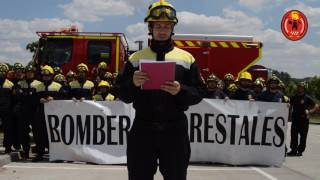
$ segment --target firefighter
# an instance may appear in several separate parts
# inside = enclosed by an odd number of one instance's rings
[[[231,73],[227,73],[224,77],[223,81],[224,83],[224,88],[223,90],[226,95],[230,96],[230,92],[228,90],[229,85],[233,83],[234,83],[234,77]]]
[[[285,103],[289,103],[290,102],[290,98],[285,94],[286,92],[286,88],[284,83],[282,83],[284,82],[280,80],[278,88],[279,91],[284,94],[284,101]]]
[[[114,101],[115,99],[115,98],[110,92],[111,87],[109,83],[109,82],[102,80],[99,84],[97,88],[98,88],[97,90],[97,94],[94,95],[93,98],[94,101],[106,101],[104,100],[110,101]]]
[[[254,99],[256,99],[260,96],[264,89],[264,84],[261,80],[257,78],[254,82],[253,85],[253,89],[252,87],[254,94]]]
[[[107,63],[105,62],[100,62],[98,65],[97,70],[98,76],[102,79],[107,71],[108,67]]]
[[[278,90],[278,88],[280,81],[278,77],[274,75],[272,77],[268,79],[267,84],[267,90],[263,92],[258,96],[257,100],[267,102],[278,102],[283,103],[285,102],[284,95],[283,93]]]
[[[212,75],[209,75],[206,81],[207,86],[207,90],[205,96],[205,98],[216,99],[228,99],[228,97],[218,86],[219,80],[218,76],[217,78],[214,74],[210,74]]]
[[[28,159],[29,157],[30,143],[30,135],[29,137],[30,130],[29,126],[34,117],[34,109],[37,105],[36,94],[36,86],[42,82],[35,80],[35,75],[36,69],[32,65],[28,65],[25,69],[26,77],[25,79],[21,80],[18,82],[19,90],[17,91],[17,95],[19,100],[20,106],[19,104],[18,123],[19,141],[23,148],[22,156],[24,159]]]
[[[62,74],[58,74],[54,76],[54,81],[60,84],[61,84],[60,94],[58,98],[58,99],[63,100],[68,100],[70,97],[69,92],[70,94],[70,88],[68,83],[67,82],[66,77]]]
[[[42,78],[42,82],[36,85],[36,92],[38,107],[37,106],[36,116],[37,116],[32,123],[32,129],[36,146],[36,155],[32,160],[33,162],[42,161],[46,146],[48,149],[48,136],[46,128],[44,113],[44,104],[58,98],[60,92],[61,86],[60,84],[53,81],[54,71],[52,67],[47,65],[44,65],[41,70]]]
[[[15,74],[15,76],[12,82],[14,83],[13,92],[13,102],[12,117],[11,121],[12,125],[12,131],[13,137],[12,135],[13,145],[16,151],[21,149],[21,144],[19,141],[19,136],[20,138],[19,131],[19,117],[21,106],[21,100],[23,99],[20,99],[18,93],[19,95],[20,85],[19,86],[18,82],[24,80],[25,76],[25,67],[20,63],[15,63],[13,66],[13,70]]]
[[[15,72],[13,70],[9,70],[7,73],[7,79],[12,82],[14,81],[15,77]]]
[[[235,93],[238,88],[236,84],[234,83],[233,83],[229,85],[227,89],[230,94],[231,97],[234,93]]]
[[[112,73],[108,72],[105,72],[101,79],[101,80],[108,81],[108,84],[109,82],[112,86],[113,82],[113,79],[114,81]]]
[[[2,121],[3,127],[4,138],[3,139],[3,145],[5,148],[5,153],[10,153],[12,150],[11,145],[12,147],[12,131],[12,125],[11,121],[12,117],[12,93],[14,84],[6,78],[9,70],[8,66],[5,64],[0,64],[0,85],[1,83],[0,90],[0,117]]]
[[[189,53],[173,46],[172,37],[174,28],[178,21],[174,7],[167,2],[162,0],[149,6],[147,15],[145,21],[148,25],[149,33],[152,37],[150,46],[131,55],[124,68],[119,78],[120,92],[120,99],[127,103],[132,103],[136,111],[134,123],[127,137],[127,159],[128,175],[130,180],[151,180],[156,172],[159,160],[159,167],[160,171],[166,180],[185,180],[190,156],[190,145],[187,128],[187,118],[184,113],[190,105],[198,104],[201,100],[201,94],[204,93],[204,85],[201,79],[198,67],[193,56]],[[148,74],[139,71],[139,59],[153,59],[157,61],[166,61],[168,60],[176,62],[176,77],[175,81],[169,81],[163,84],[159,90],[141,90],[141,86],[148,80]]]
[[[245,71],[245,72],[240,73],[239,77],[238,78],[238,87],[236,91],[232,94],[231,99],[240,100],[254,100],[254,94],[252,90],[251,89],[252,77],[250,73]]]
[[[63,74],[63,73],[62,69],[58,66],[57,66],[55,67],[54,68],[54,75]]]
[[[309,115],[314,112],[315,112],[316,108],[315,102],[311,99],[309,95],[307,95],[305,91],[306,89],[306,82],[302,82],[298,84],[297,92],[298,93],[291,98],[290,97],[291,111],[291,116],[292,120],[291,129],[291,140],[290,145],[291,151],[286,154],[289,156],[302,156],[304,151],[305,151],[308,131],[309,127]]]
[[[66,79],[68,84],[73,81],[75,80],[75,73],[71,70],[70,69],[66,75]]]
[[[86,64],[82,63],[78,65],[77,66],[77,80],[73,81],[69,83],[70,89],[70,95],[75,102],[79,100],[81,101],[85,100],[89,100],[92,99],[93,92],[94,88],[94,84],[92,81],[88,80],[87,79],[87,74],[89,71],[89,70]]]

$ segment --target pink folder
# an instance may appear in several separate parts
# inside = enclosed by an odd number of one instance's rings
[[[146,90],[156,90],[161,88],[159,87],[167,81],[174,81],[175,79],[175,69],[176,63],[171,61],[162,61],[144,60],[140,60],[140,71],[147,73],[149,80],[144,83],[141,88],[141,89]]]

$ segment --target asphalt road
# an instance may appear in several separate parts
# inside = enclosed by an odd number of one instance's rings
[[[308,143],[306,151],[302,157],[287,157],[285,162],[282,167],[266,167],[238,166],[237,167],[221,165],[190,165],[188,171],[188,180],[211,180],[215,179],[220,180],[240,180],[244,179],[249,180],[299,180],[320,179],[320,125],[310,125],[310,129],[308,139]],[[13,162],[5,165],[0,168],[0,180],[75,180],[99,180],[103,179],[118,180],[126,180],[127,178],[126,166],[91,165],[84,163],[52,163],[48,162],[34,163],[27,161],[25,162]],[[161,174],[158,172],[155,177],[156,180],[162,179]]]

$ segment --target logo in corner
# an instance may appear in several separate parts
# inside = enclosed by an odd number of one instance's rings
[[[297,41],[301,39],[306,35],[308,28],[308,22],[306,16],[301,12],[297,10],[290,10],[284,15],[282,19],[281,26],[282,32],[286,38],[293,41]]]

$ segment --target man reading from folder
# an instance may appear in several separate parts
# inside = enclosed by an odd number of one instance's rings
[[[173,46],[172,38],[174,27],[178,22],[175,9],[172,5],[164,1],[160,1],[152,4],[149,8],[145,22],[148,23],[149,33],[152,37],[151,46],[135,53],[130,57],[118,79],[120,90],[120,99],[127,103],[132,103],[136,111],[134,123],[127,137],[127,163],[129,180],[152,180],[157,170],[158,162],[160,171],[166,180],[185,180],[190,156],[190,144],[187,129],[187,118],[184,113],[190,105],[198,104],[201,100],[201,92],[203,92],[204,86],[201,80],[198,66],[196,64],[195,60],[191,54]],[[156,90],[145,90],[141,89],[142,85],[149,80],[148,74],[144,72],[139,71],[139,60],[145,59],[160,61],[173,61],[176,63],[175,68],[175,80],[166,82]],[[167,72],[161,72],[160,75]]]

